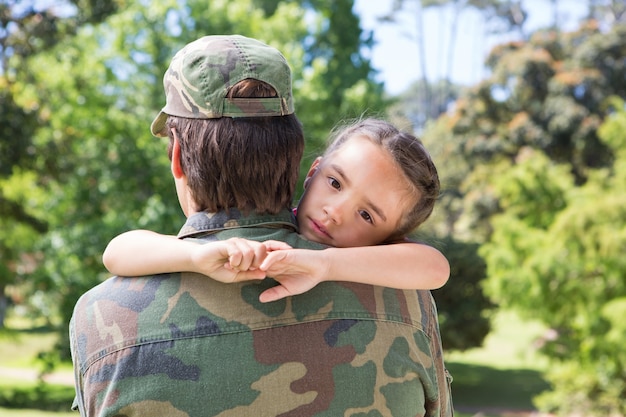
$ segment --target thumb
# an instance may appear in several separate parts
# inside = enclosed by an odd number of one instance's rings
[[[265,303],[279,300],[286,297],[291,295],[284,286],[280,285],[276,286],[266,290],[260,294],[259,299],[260,302]]]
[[[292,247],[288,244],[284,242],[280,241],[272,240],[268,240],[263,242],[263,243],[268,251],[272,251],[283,250],[292,249]]]

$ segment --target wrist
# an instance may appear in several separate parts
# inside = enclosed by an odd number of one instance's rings
[[[318,278],[318,283],[329,281],[333,280],[337,273],[336,268],[335,268],[340,260],[335,257],[336,252],[335,248],[328,248],[320,251],[316,251],[318,259],[316,263],[317,267],[316,270],[319,271]]]

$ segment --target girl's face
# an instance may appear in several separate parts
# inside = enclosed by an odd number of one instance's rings
[[[419,197],[410,186],[408,182],[387,151],[365,137],[356,136],[349,139],[332,153],[315,161],[308,172],[304,194],[298,206],[297,216],[301,234],[307,239],[328,245],[338,247],[368,246],[382,243],[396,231],[403,216]]]

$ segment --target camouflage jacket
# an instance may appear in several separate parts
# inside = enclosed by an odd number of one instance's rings
[[[429,291],[408,291],[342,282],[322,283],[307,293],[267,304],[258,302],[259,293],[276,282],[270,280],[224,284],[197,273],[175,273],[136,278],[113,277],[90,290],[78,300],[70,326],[70,337],[76,380],[76,405],[83,416],[380,416],[452,416],[451,402],[441,352],[435,306]],[[292,214],[286,211],[277,216],[243,216],[232,210],[230,215],[199,213],[188,219],[179,236],[209,241],[237,236],[260,240],[272,239],[285,241],[294,247],[320,249],[320,245],[306,241],[296,234]]]

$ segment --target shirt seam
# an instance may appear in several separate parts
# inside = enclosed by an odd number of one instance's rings
[[[262,321],[252,324],[245,324],[225,326],[218,331],[211,333],[200,333],[177,337],[170,337],[166,338],[162,337],[136,339],[126,342],[121,345],[112,345],[108,348],[104,349],[93,355],[85,360],[85,364],[81,368],[81,373],[84,375],[91,366],[105,357],[126,349],[154,343],[158,343],[204,337],[211,337],[236,334],[269,329],[330,320],[344,320],[351,319],[365,321],[383,322],[400,326],[407,326],[423,333],[426,338],[430,340],[421,323],[413,320],[403,320],[401,316],[382,313],[367,314],[359,313],[347,313],[343,314],[335,314],[331,316],[326,315],[317,317],[313,316],[304,321],[292,320],[294,321],[274,321],[270,320]]]

